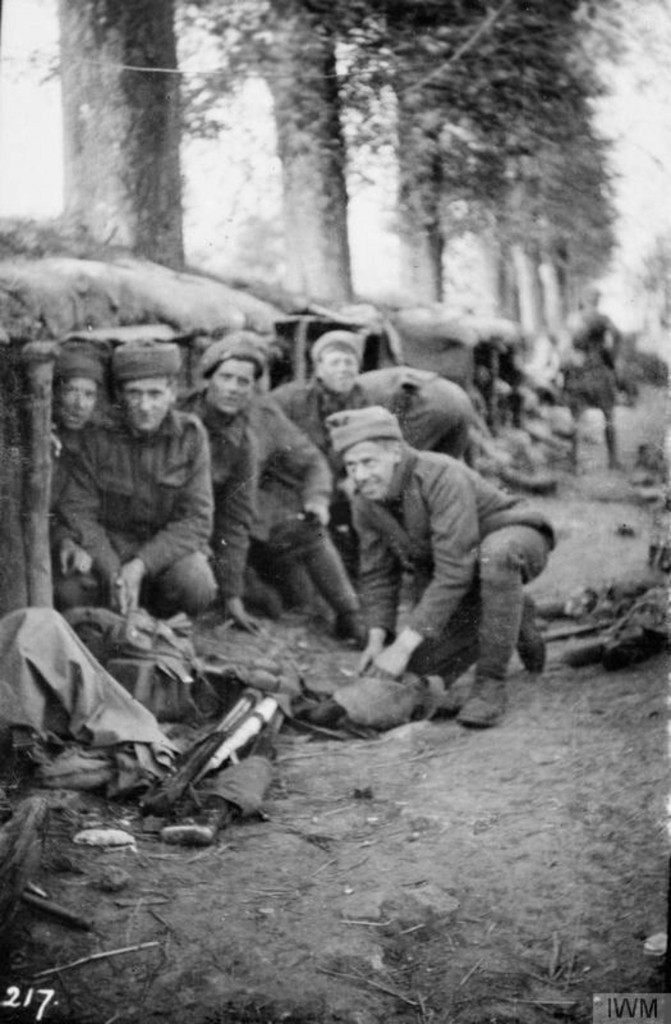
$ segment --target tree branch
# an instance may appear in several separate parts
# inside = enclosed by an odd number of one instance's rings
[[[504,0],[497,9],[491,11],[475,31],[455,52],[446,62],[410,86],[400,92],[403,96],[423,88],[436,78],[441,76],[445,70],[455,63],[477,44],[482,36],[488,32],[513,0]]]

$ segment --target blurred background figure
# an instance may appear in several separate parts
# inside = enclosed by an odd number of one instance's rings
[[[567,401],[575,422],[572,457],[574,469],[577,469],[579,436],[578,421],[583,412],[589,408],[601,409],[605,420],[605,439],[609,469],[614,470],[620,468],[614,419],[614,411],[617,395],[616,360],[620,337],[619,332],[609,317],[599,311],[600,293],[595,289],[590,289],[582,304],[579,319],[572,332],[572,347],[568,363],[564,368],[564,383]]]

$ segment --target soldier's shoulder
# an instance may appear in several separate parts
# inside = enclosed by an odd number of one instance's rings
[[[312,390],[312,386],[311,382],[292,381],[280,385],[268,393],[269,397],[278,403],[282,407],[303,401],[308,397]]]
[[[184,437],[194,440],[206,440],[207,434],[204,425],[196,412],[181,410],[173,410],[171,415],[177,432]]]

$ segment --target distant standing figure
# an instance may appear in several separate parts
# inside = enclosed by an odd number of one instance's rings
[[[573,440],[573,466],[577,469],[578,453],[577,421],[586,408],[599,408],[605,417],[605,440],[608,457],[608,467],[613,470],[620,468],[614,419],[617,390],[615,360],[620,334],[608,316],[598,311],[599,293],[594,289],[588,295],[585,301],[580,323],[574,331],[572,339],[573,359],[564,371],[565,379],[564,384],[569,407],[573,415],[576,427]]]

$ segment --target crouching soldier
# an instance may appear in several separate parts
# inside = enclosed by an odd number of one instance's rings
[[[545,651],[531,617],[533,606],[527,604],[527,620],[521,633],[525,603],[523,585],[541,573],[553,544],[553,530],[544,517],[516,499],[503,494],[463,464],[444,454],[417,451],[404,443],[397,419],[381,406],[335,414],[328,419],[334,449],[341,454],[354,489],[353,521],[360,540],[360,593],[369,631],[359,670],[399,678],[407,671],[423,676],[440,675],[446,688],[475,661],[476,672],[473,690],[459,712],[458,720],[469,727],[495,726],[506,708],[505,680],[508,663],[517,645],[526,667],[541,670]],[[410,586],[410,611],[404,624],[396,631],[403,577]]]
[[[308,438],[289,420],[269,396],[260,395],[255,385],[265,367],[264,355],[250,332],[236,332],[214,343],[205,351],[200,368],[207,387],[197,407],[211,433],[217,506],[215,514],[215,560],[221,564],[217,575],[231,614],[242,625],[249,627],[249,618],[237,602],[231,607],[230,596],[239,596],[241,558],[249,543],[248,563],[261,576],[286,594],[285,582],[300,569],[335,612],[337,635],[363,639],[358,599],[327,531],[332,478],[326,460]],[[240,460],[251,439],[255,452],[252,457],[258,468],[254,516],[251,522],[247,487],[240,481],[240,489],[233,505],[230,501],[232,460]],[[231,542],[238,553],[232,557]]]
[[[90,572],[91,558],[64,524],[60,516],[60,504],[67,485],[70,464],[78,449],[86,428],[96,421],[100,422],[99,407],[105,380],[105,366],[101,355],[95,349],[80,343],[62,348],[57,357],[54,374],[54,412],[52,430],[52,467],[50,505],[50,537],[54,577],[59,578]]]
[[[213,509],[209,448],[205,430],[196,417],[173,410],[181,358],[176,344],[123,344],[113,353],[112,368],[120,399],[119,415],[109,423],[86,431],[72,464],[66,489],[60,504],[61,517],[92,560],[92,570],[59,582],[56,596],[60,609],[82,605],[106,605],[124,614],[141,605],[162,618],[181,611],[194,616],[206,610],[215,598],[216,585],[208,560]]]
[[[349,502],[342,486],[342,461],[333,450],[326,423],[328,416],[338,411],[364,408],[373,405],[381,405],[397,415],[405,440],[415,448],[440,451],[458,458],[465,456],[469,440],[469,429],[476,419],[474,408],[466,392],[456,384],[430,372],[404,366],[384,368],[360,374],[362,340],[355,332],[343,330],[325,332],[312,346],[311,357],[314,369],[314,378],[307,382],[290,382],[272,391],[273,398],[288,416],[313,442],[329,461],[336,485],[332,494],[330,510],[333,535],[350,572],[356,576],[357,544],[352,533]]]

